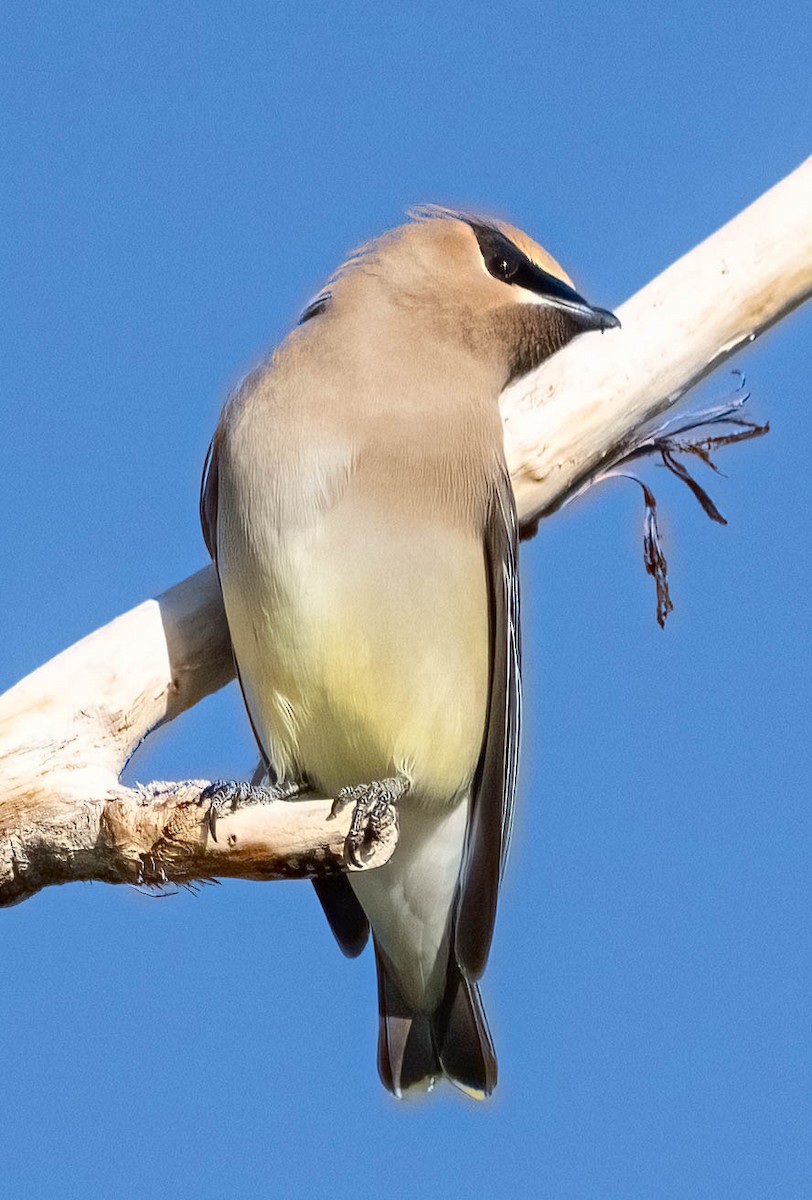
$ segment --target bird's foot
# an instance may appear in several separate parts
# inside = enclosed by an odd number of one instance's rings
[[[282,783],[271,786],[258,786],[248,782],[217,780],[208,785],[201,793],[198,803],[202,806],[208,805],[206,816],[209,832],[213,840],[217,841],[216,827],[218,819],[243,808],[259,804],[267,804],[292,798],[303,790],[302,786],[294,783]]]
[[[341,789],[332,806],[331,818],[335,818],[348,804],[355,805],[344,847],[345,858],[352,867],[361,868],[366,864],[362,853],[363,847],[379,841],[392,829],[397,830],[397,802],[408,792],[410,784],[403,775]]]

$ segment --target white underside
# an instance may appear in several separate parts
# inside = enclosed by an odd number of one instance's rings
[[[351,884],[369,919],[379,943],[389,961],[396,966],[397,979],[406,1000],[419,1009],[433,1010],[442,997],[445,981],[448,952],[449,919],[456,891],[465,839],[468,799],[464,796],[452,810],[441,814],[427,812],[403,799],[400,812],[400,834],[396,853],[388,864],[375,870],[351,875]]]

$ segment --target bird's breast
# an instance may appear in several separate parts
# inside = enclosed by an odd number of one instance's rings
[[[471,528],[449,522],[442,511],[414,516],[408,508],[382,505],[380,496],[351,483],[336,504],[302,524],[252,528],[250,515],[241,536],[229,537],[219,556],[219,566],[233,644],[253,722],[268,753],[283,774],[305,775],[329,795],[343,786],[404,772],[426,803],[450,803],[468,787],[480,753],[486,714],[488,675],[488,610],[482,541]]]

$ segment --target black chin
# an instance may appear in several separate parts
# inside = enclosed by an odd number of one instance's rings
[[[534,369],[577,336],[595,326],[586,326],[576,313],[550,306],[516,305],[500,313],[500,336],[504,337],[510,347],[508,383],[512,382]]]

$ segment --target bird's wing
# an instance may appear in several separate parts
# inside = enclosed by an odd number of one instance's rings
[[[508,849],[516,787],[520,716],[520,643],[517,562],[517,525],[514,499],[510,481],[505,472],[493,489],[485,534],[485,556],[489,598],[490,630],[490,691],[486,731],[474,783],[455,919],[455,956],[467,980],[477,980],[485,969],[494,926],[498,889]]]
[[[313,880],[315,890],[336,940],[346,957],[355,957],[365,948],[369,935],[369,924],[346,875],[340,875]],[[217,567],[217,527],[219,484],[219,457],[222,446],[223,428],[221,423],[217,429],[208,450],[204,464],[200,494],[200,518],[204,540],[211,557]],[[259,737],[235,656],[235,670],[253,732],[267,770],[272,774],[273,766]]]
[[[203,537],[210,555],[216,565],[217,553],[217,521],[219,486],[219,455],[222,438],[222,426],[218,425],[213,438],[208,448],[204,464],[201,482],[199,508]]]
[[[202,531],[205,543],[219,575],[217,556],[217,532],[219,485],[219,457],[224,436],[222,422],[216,430],[207,452],[202,473],[199,508]],[[260,738],[252,716],[246,691],[240,673],[239,665],[234,655],[235,671],[251,726],[264,763],[270,777],[275,780],[270,758]]]

